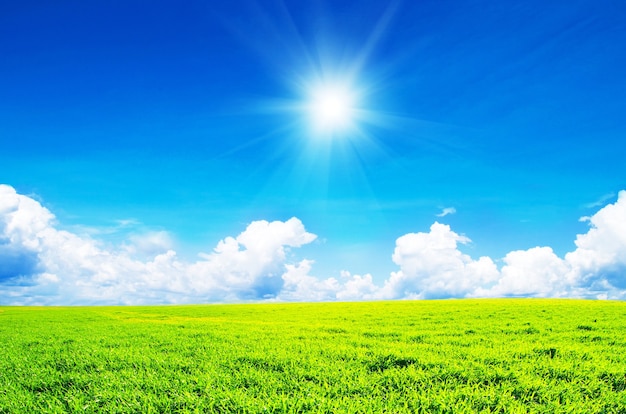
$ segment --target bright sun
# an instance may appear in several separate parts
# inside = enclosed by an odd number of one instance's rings
[[[346,130],[352,125],[355,111],[354,106],[355,102],[354,95],[348,88],[340,85],[324,85],[313,88],[309,98],[308,110],[312,125],[317,132],[330,133],[334,134]]]

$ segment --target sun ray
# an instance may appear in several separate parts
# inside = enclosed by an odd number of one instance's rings
[[[381,140],[402,140],[412,133],[394,122],[396,117],[390,107],[389,86],[394,58],[373,64],[371,59],[397,14],[399,2],[394,0],[381,8],[375,23],[356,37],[352,27],[336,25],[324,15],[312,18],[304,25],[294,19],[285,3],[279,1],[280,21],[270,21],[260,5],[255,12],[255,17],[261,24],[261,34],[246,33],[251,43],[274,69],[274,74],[286,88],[283,95],[257,99],[253,113],[270,115],[289,129],[275,144],[287,151],[277,165],[275,157],[270,163],[276,174],[268,184],[268,193],[280,188],[299,194],[301,190],[322,197],[324,193],[330,197],[360,191],[374,199],[373,189],[369,185],[370,169],[377,165],[391,162],[394,156],[391,143]],[[347,179],[348,175],[353,176],[353,183]],[[253,145],[261,145],[261,141],[255,141]],[[388,134],[392,129],[398,134]]]

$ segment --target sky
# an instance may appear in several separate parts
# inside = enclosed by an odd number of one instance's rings
[[[626,66],[626,5],[617,0],[519,1],[252,1],[68,1],[51,2],[0,2],[0,305],[43,305],[204,303],[501,297],[570,297],[626,299],[626,85],[622,69]]]

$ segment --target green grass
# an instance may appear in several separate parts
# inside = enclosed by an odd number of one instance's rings
[[[0,413],[69,412],[144,413],[178,412],[221,413],[303,412],[406,413],[508,412],[517,413],[626,413],[626,303],[603,301],[509,299],[303,304],[48,308],[0,307]]]

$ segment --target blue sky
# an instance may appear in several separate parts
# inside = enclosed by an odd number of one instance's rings
[[[579,248],[577,235],[588,234],[590,223],[579,219],[593,216],[606,206],[619,206],[618,193],[626,188],[626,129],[623,113],[626,106],[624,5],[616,1],[416,1],[380,2],[334,1],[150,2],[129,0],[108,2],[5,2],[0,7],[0,182],[55,216],[48,226],[69,233],[111,255],[127,255],[148,261],[162,249],[175,251],[180,263],[193,263],[201,252],[211,254],[219,241],[238,235],[259,221],[288,223],[294,216],[315,239],[285,241],[284,257],[277,253],[275,277],[294,263],[310,263],[310,276],[322,281],[368,275],[379,288],[392,279],[391,272],[410,273],[394,255],[404,234],[434,234],[433,223],[446,225],[460,252],[474,259],[489,257],[500,272],[510,252],[549,247],[560,261]],[[56,275],[42,250],[18,244],[6,212],[0,281],[5,297],[38,297],[18,303],[65,303],[61,290],[48,302],[47,293],[27,291],[41,275]],[[344,85],[355,94],[353,127],[325,134],[314,131],[307,108],[311,92],[319,82]],[[405,294],[380,297],[426,297],[417,283]],[[256,296],[215,295],[206,300],[239,300]],[[312,299],[316,297],[282,296],[272,290],[261,298]],[[175,297],[169,301],[203,301],[201,296]],[[433,296],[464,296],[468,292],[442,291]],[[145,246],[148,238],[155,247],[143,251],[132,244]],[[527,295],[560,295],[552,290]],[[568,295],[586,295],[570,288]],[[71,303],[90,302],[78,296]]]

